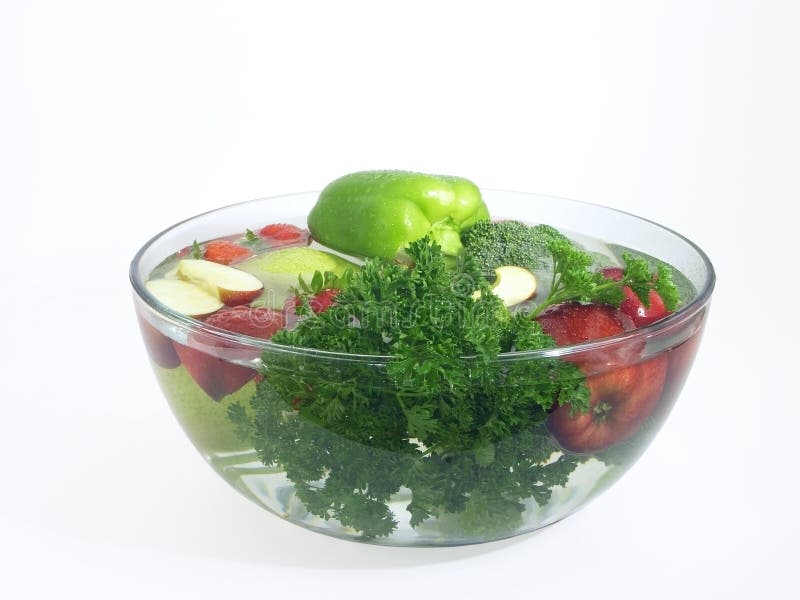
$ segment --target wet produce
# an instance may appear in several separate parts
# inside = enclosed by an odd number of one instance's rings
[[[304,216],[256,222],[241,220],[241,234],[224,231],[214,239],[193,242],[185,234],[172,255],[157,260],[134,282],[141,329],[162,388],[182,426],[209,463],[238,490],[279,516],[317,531],[355,540],[402,545],[443,545],[482,542],[544,527],[570,514],[618,479],[646,447],[665,420],[692,363],[713,283],[713,272],[701,252],[672,233],[646,221],[611,211],[610,222],[648,231],[635,237],[656,240],[644,250],[536,220],[538,206],[548,213],[566,201],[502,202],[504,195],[491,195],[499,209],[468,179],[398,171],[347,174],[304,202]],[[657,236],[674,237],[680,250],[657,258],[647,253],[664,246]],[[669,265],[673,260],[689,266],[688,275]]]
[[[353,256],[394,258],[412,242],[427,236],[440,245],[446,255],[455,256],[462,252],[461,232],[478,222],[489,219],[489,213],[478,188],[470,181],[461,177],[430,175],[405,171],[367,171],[347,175],[332,182],[322,191],[318,200],[308,217],[308,225],[312,236],[321,244]]]

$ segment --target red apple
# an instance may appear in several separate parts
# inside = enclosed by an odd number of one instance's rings
[[[552,307],[541,314],[536,319],[548,335],[554,338],[557,345],[561,346],[574,344],[608,337],[634,329],[634,325],[630,317],[610,305],[600,304],[582,304],[575,302],[569,302]]]
[[[569,406],[559,406],[548,418],[547,427],[565,449],[578,453],[592,452],[608,448],[632,437],[658,405],[666,379],[668,361],[666,356],[659,356],[631,367],[615,368],[605,373],[588,377],[587,382],[590,392],[590,407],[588,413],[571,415]]]
[[[258,375],[254,369],[229,362],[213,354],[214,348],[227,349],[238,349],[234,342],[224,342],[209,334],[196,334],[189,338],[189,346],[174,342],[174,346],[183,365],[199,386],[213,399],[218,400],[236,391]],[[208,325],[233,332],[262,339],[268,339],[285,326],[285,319],[282,313],[265,308],[238,307],[223,309],[204,320]],[[208,352],[200,348],[207,346]]]
[[[241,388],[257,375],[256,371],[247,367],[232,364],[212,355],[195,348],[184,345],[177,342],[173,342],[176,351],[183,365],[195,381],[213,400],[218,401]]]
[[[702,336],[702,325],[699,330],[694,333],[685,341],[679,345],[672,348],[666,353],[669,361],[668,378],[664,392],[664,399],[672,403],[679,395],[687,379],[696,355]]]
[[[159,366],[166,369],[172,369],[180,366],[181,362],[169,338],[144,319],[145,318],[138,314],[138,320],[144,343],[151,359]]]
[[[668,362],[665,355],[638,363],[644,344],[636,342],[615,345],[613,348],[590,350],[566,359],[577,364],[587,377],[586,382],[590,392],[590,408],[588,413],[571,415],[569,405],[560,406],[553,411],[547,421],[548,428],[563,448],[576,453],[591,452],[607,448],[629,439],[653,412],[661,396],[666,378]],[[568,303],[551,308],[537,318],[544,330],[561,346],[601,339],[629,331],[633,326],[631,319],[622,312],[607,305]]]

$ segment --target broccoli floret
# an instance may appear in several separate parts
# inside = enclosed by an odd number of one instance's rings
[[[480,221],[462,233],[461,239],[464,246],[464,252],[473,258],[488,278],[493,279],[495,269],[506,264],[534,270],[543,266],[549,254],[548,243],[555,239],[567,240],[564,236],[553,227],[543,224],[530,226],[518,221]]]

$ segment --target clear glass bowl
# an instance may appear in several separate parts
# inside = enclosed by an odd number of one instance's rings
[[[592,452],[570,452],[558,443],[545,424],[513,432],[493,446],[490,457],[473,448],[438,456],[419,446],[399,448],[381,431],[368,432],[356,440],[323,428],[292,410],[291,399],[277,397],[254,417],[249,402],[261,380],[291,382],[292,378],[353,387],[357,401],[373,410],[394,410],[385,400],[387,357],[345,355],[283,346],[218,329],[170,310],[149,294],[144,285],[149,274],[163,259],[198,240],[210,240],[263,224],[283,221],[305,227],[305,217],[317,199],[315,192],[257,200],[229,206],[188,219],[156,235],[136,254],[130,270],[136,313],[155,373],[173,412],[194,445],[218,474],[244,495],[276,515],[314,531],[346,539],[396,546],[439,546],[478,543],[526,533],[554,523],[577,510],[615,482],[637,460],[663,424],[686,379],[699,344],[714,285],[714,269],[705,254],[691,241],[660,225],[629,214],[591,204],[531,194],[483,190],[492,217],[550,224],[564,231],[613,242],[616,246],[586,249],[617,252],[628,247],[672,265],[680,274],[683,303],[678,311],[653,325],[601,340],[553,349],[500,355],[495,368],[504,385],[513,384],[513,373],[558,359],[580,363],[590,385],[617,396],[616,401],[636,401],[636,381],[657,379],[661,389],[656,406],[634,432],[618,444]],[[174,345],[184,345],[206,356],[209,377],[219,376],[236,382],[237,391],[216,401],[208,396],[181,364]],[[236,405],[259,424],[262,443],[256,444],[232,421],[229,408]],[[344,488],[348,502],[333,502],[327,492],[335,489],[339,501]]]

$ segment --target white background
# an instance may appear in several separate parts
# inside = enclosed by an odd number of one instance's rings
[[[278,597],[357,598],[533,597],[796,597],[798,508],[797,257],[796,251],[800,122],[800,8],[793,1],[466,2],[66,1],[0,1],[0,361],[4,410],[0,419],[0,596],[4,598]],[[715,262],[719,279],[705,341],[683,395],[652,448],[620,483],[578,514],[537,535],[476,547],[449,549],[392,549],[342,542],[304,531],[269,515],[229,489],[200,459],[173,419],[155,383],[136,330],[127,278],[127,263],[145,239],[178,220],[218,206],[258,197],[314,189],[347,172],[371,168],[400,168],[465,175],[484,187],[530,191],[581,199],[633,212],[672,227],[699,243]]]

